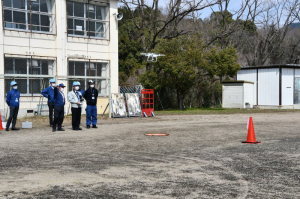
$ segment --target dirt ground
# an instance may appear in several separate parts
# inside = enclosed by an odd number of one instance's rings
[[[246,137],[246,126],[249,115],[245,114],[221,115],[186,115],[159,116],[151,118],[110,119],[102,121],[98,129],[85,129],[80,132],[71,131],[69,120],[65,125],[67,131],[52,133],[50,128],[39,122],[38,128],[16,132],[0,132],[0,198],[115,198],[124,199],[128,198],[159,199],[184,198],[300,198],[300,112],[296,113],[277,113],[253,114],[257,139],[263,143],[256,145],[242,144]],[[146,137],[144,133],[170,133],[168,137]]]

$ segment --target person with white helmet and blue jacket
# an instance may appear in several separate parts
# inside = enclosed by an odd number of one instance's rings
[[[54,89],[56,86],[56,80],[54,79],[50,79],[49,82],[49,87],[45,88],[41,93],[44,97],[48,99],[49,116],[49,121],[51,128],[53,124],[54,108]]]
[[[82,106],[83,98],[82,93],[80,90],[80,82],[76,81],[74,81],[72,87],[73,85],[72,92],[71,90],[68,94],[68,100],[71,104],[72,120],[72,129],[76,131],[81,130],[83,129],[81,127],[80,129],[81,118]]]
[[[64,131],[63,127],[62,129],[62,125],[64,118],[64,111],[65,101],[64,90],[65,86],[62,82],[61,84],[54,88],[54,120],[52,128],[52,131],[55,132],[56,130],[59,131]]]
[[[10,109],[10,113],[9,118],[6,125],[6,131],[9,131],[9,128],[12,123],[12,130],[18,130],[20,129],[16,128],[16,123],[19,109],[20,101],[20,93],[18,90],[18,85],[16,81],[12,81],[10,84],[10,85],[12,89],[7,93],[6,98],[6,102],[8,105]]]

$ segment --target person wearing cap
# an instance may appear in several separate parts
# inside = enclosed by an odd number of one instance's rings
[[[83,98],[82,94],[80,90],[80,82],[76,81],[74,81],[72,87],[73,85],[72,92],[71,90],[68,94],[68,100],[71,104],[72,120],[72,129],[76,131],[81,130],[83,129],[81,127],[80,129],[81,118],[82,106]]]
[[[49,116],[49,121],[51,128],[53,124],[54,103],[54,89],[56,86],[56,80],[54,79],[50,79],[49,82],[49,87],[45,88],[41,93],[44,97],[48,99]]]
[[[62,125],[64,118],[64,111],[65,101],[64,90],[65,86],[62,82],[61,84],[54,88],[54,119],[52,129],[53,132],[58,131],[64,131],[64,128],[63,130]]]
[[[11,89],[7,94],[6,97],[6,102],[10,109],[10,113],[9,118],[6,125],[6,131],[9,131],[9,128],[12,123],[12,127],[11,130],[18,130],[20,129],[16,128],[16,123],[19,109],[20,101],[19,103],[20,97],[20,93],[18,90],[18,85],[16,81],[13,81],[10,83]]]
[[[89,128],[90,128],[92,124],[92,128],[97,128],[97,107],[98,91],[95,87],[95,84],[93,80],[89,80],[88,85],[89,83],[89,87],[84,93],[84,97],[86,101],[87,105],[86,110],[86,127]]]

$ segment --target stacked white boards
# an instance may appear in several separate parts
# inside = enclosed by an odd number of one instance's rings
[[[140,102],[140,98],[138,94],[139,93],[125,93],[125,95],[120,93],[113,93],[115,94],[111,94],[110,106],[111,108],[111,115],[113,118],[132,117],[141,117],[142,115],[141,105]]]

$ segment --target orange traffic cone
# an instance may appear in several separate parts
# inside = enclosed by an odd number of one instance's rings
[[[247,140],[241,143],[256,144],[261,142],[256,141],[255,131],[254,129],[253,118],[251,117],[249,118],[248,127],[248,131]]]
[[[0,112],[0,130],[4,130],[2,123],[2,116]]]

